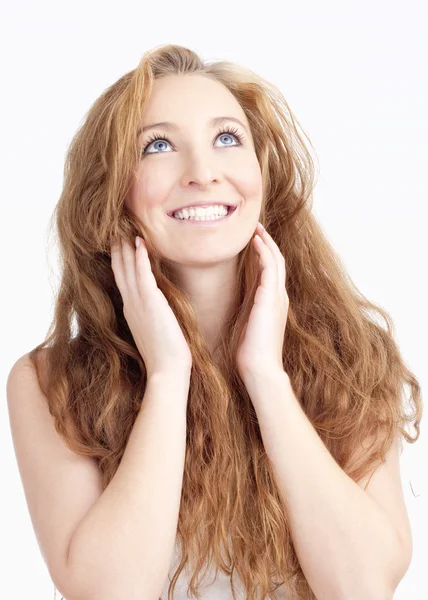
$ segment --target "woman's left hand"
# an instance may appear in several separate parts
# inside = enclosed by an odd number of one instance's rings
[[[248,375],[252,377],[265,374],[277,370],[283,370],[283,344],[288,312],[289,300],[285,287],[285,279],[286,271],[284,258],[276,243],[259,222],[256,231],[260,237],[253,238],[252,242],[259,255],[261,271],[260,284],[255,294],[254,303],[247,323],[242,333],[236,359],[238,371],[244,382]]]

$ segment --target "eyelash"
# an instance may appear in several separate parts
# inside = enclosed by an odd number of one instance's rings
[[[226,127],[225,129],[221,128],[218,132],[215,137],[220,137],[218,136],[225,133],[232,134],[239,141],[238,146],[242,146],[243,135],[235,128],[231,127]],[[164,135],[154,133],[149,139],[142,152],[143,155],[147,154],[146,150],[154,141],[159,140],[166,141],[172,146],[171,142]],[[160,154],[163,152],[157,152]],[[152,154],[156,154],[156,152]]]

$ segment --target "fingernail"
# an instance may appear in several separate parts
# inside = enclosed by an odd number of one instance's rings
[[[136,247],[138,247],[140,243],[140,239],[139,236],[136,236],[135,241]]]

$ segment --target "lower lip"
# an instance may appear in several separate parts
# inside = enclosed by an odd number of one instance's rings
[[[217,226],[226,221],[233,215],[236,210],[236,207],[232,207],[226,216],[213,220],[202,220],[196,221],[198,220],[184,219],[178,219],[170,216],[173,220],[180,224],[184,224],[189,225],[203,227],[213,227]]]

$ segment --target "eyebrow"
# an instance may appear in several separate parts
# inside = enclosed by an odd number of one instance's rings
[[[241,125],[248,133],[248,129],[241,120],[235,117],[229,116],[218,116],[220,117],[215,117],[209,120],[208,125],[211,127],[224,123],[226,121],[232,121],[237,123]],[[166,129],[175,130],[179,130],[179,126],[174,123],[164,121],[145,126],[137,131],[137,136],[146,131],[153,128],[162,127]]]

